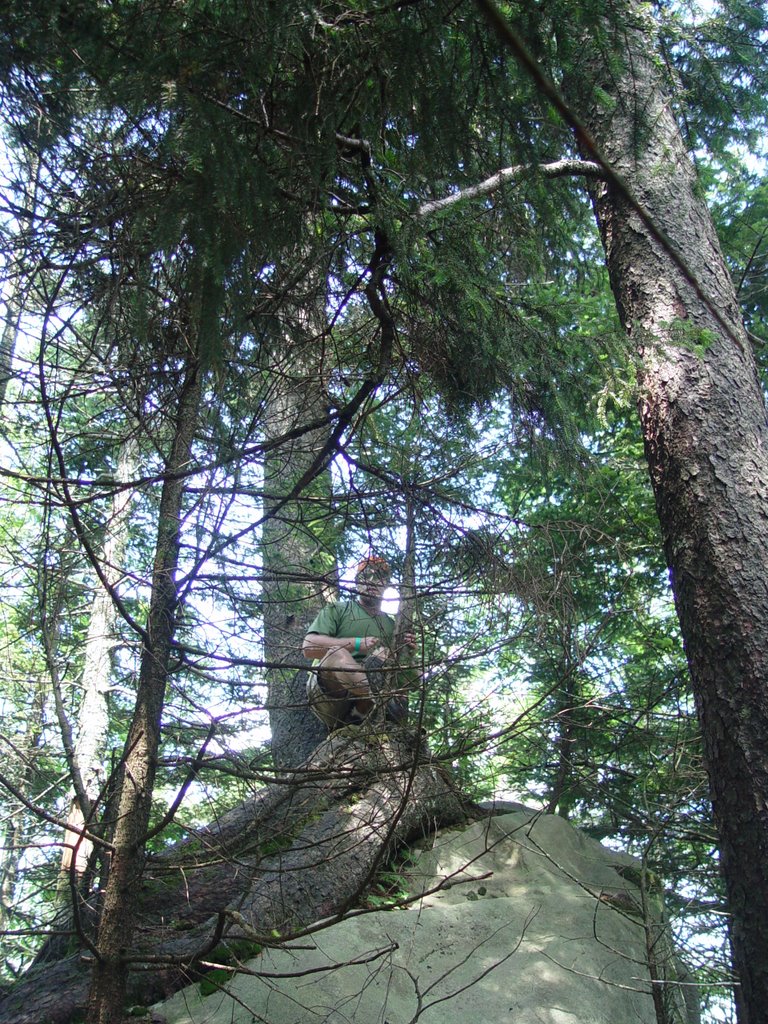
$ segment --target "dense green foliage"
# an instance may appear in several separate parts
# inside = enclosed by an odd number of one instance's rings
[[[63,896],[57,877],[94,592],[110,577],[119,606],[113,628],[106,763],[119,759],[132,709],[158,524],[158,491],[175,427],[183,368],[198,358],[207,377],[184,500],[178,603],[156,811],[158,822],[178,791],[188,797],[156,844],[166,842],[270,777],[260,713],[264,705],[264,581],[280,555],[260,548],[264,511],[302,533],[311,553],[304,571],[333,588],[338,573],[371,547],[403,571],[407,509],[416,546],[418,660],[426,681],[420,715],[436,749],[476,797],[509,790],[642,855],[666,883],[682,941],[716,928],[721,898],[691,699],[632,408],[633,370],[600,267],[587,190],[581,177],[547,177],[538,166],[575,155],[571,133],[470,4],[143,2],[33,4],[19,0],[0,19],[0,85],[10,163],[2,191],[6,296],[18,285],[24,303],[3,427],[3,762],[2,912],[9,972],[26,962],[36,930]],[[748,322],[757,339],[765,335],[766,190],[759,173],[743,170],[743,157],[764,124],[764,19],[757,7],[730,2],[704,16],[681,7],[656,12],[687,131],[712,198]],[[265,461],[287,450],[288,434],[265,445],[265,419],[307,386],[322,384],[323,408],[307,403],[315,478],[331,465],[332,488],[309,479],[299,496],[288,459],[278,495],[264,485]],[[505,4],[534,57],[558,80],[577,58],[561,29],[576,17],[597,26],[610,4]],[[426,204],[458,193],[515,164],[529,168],[509,185],[430,213]],[[120,564],[106,565],[115,494],[130,493],[131,511]],[[707,982],[728,969],[707,947],[688,955]],[[140,453],[127,484],[116,479],[118,460],[129,443]]]

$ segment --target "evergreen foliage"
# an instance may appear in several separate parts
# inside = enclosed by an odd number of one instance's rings
[[[666,885],[683,940],[717,927],[723,894],[710,866],[713,840],[688,681],[631,407],[633,366],[614,311],[582,179],[547,177],[540,166],[575,155],[572,137],[532,80],[498,46],[475,7],[434,0],[405,4],[184,2],[12,2],[0,23],[0,84],[12,170],[3,195],[4,279],[25,281],[25,305],[4,429],[3,573],[11,596],[3,602],[5,744],[10,761],[3,800],[6,858],[1,905],[11,936],[6,969],[15,973],[32,949],[27,927],[49,919],[69,788],[71,729],[78,712],[86,634],[121,448],[130,439],[140,447],[126,552],[115,593],[121,601],[112,657],[108,760],[116,765],[131,722],[158,524],[159,487],[176,422],[183,371],[195,350],[206,378],[185,487],[173,653],[153,823],[158,848],[269,778],[271,758],[252,726],[265,707],[267,583],[278,572],[280,609],[289,618],[306,611],[308,585],[334,590],[338,574],[369,549],[385,552],[402,578],[406,506],[412,510],[416,544],[418,663],[427,685],[413,709],[436,750],[475,798],[507,789],[641,854]],[[696,149],[751,330],[765,336],[765,182],[741,161],[764,125],[764,11],[732,0],[706,15],[682,5],[656,11],[690,146]],[[504,5],[536,61],[560,81],[579,64],[577,21],[603,46],[613,5],[564,2]],[[262,550],[266,518],[301,540],[308,559],[300,574],[282,550]],[[298,393],[309,420],[268,439],[266,418]],[[478,200],[459,195],[505,167],[527,170]],[[47,811],[49,822],[10,827],[19,799]],[[727,970],[703,956],[694,964],[708,982]],[[306,441],[305,461],[285,457],[295,434]],[[171,823],[164,818],[178,793],[188,796]],[[448,197],[458,201],[435,213],[427,204]],[[29,168],[35,165],[36,201],[30,205]]]

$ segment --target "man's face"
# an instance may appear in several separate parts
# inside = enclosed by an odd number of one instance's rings
[[[364,568],[357,576],[356,581],[357,589],[360,596],[370,600],[381,599],[384,591],[389,585],[390,581],[390,575],[388,571],[382,568],[373,566]]]

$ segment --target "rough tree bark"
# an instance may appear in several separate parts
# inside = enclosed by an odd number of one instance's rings
[[[146,1005],[173,992],[200,974],[202,960],[234,961],[253,952],[253,945],[274,943],[276,930],[282,942],[318,921],[335,920],[357,900],[380,864],[401,844],[440,826],[464,821],[469,810],[450,779],[424,748],[414,749],[412,732],[385,735],[361,734],[328,738],[300,770],[281,778],[217,822],[159,856],[147,859],[133,881],[134,942],[127,952],[134,968],[125,993],[129,1001]],[[0,1024],[65,1024],[82,1011],[88,992],[88,968],[80,953],[31,971],[0,1000]]]
[[[566,85],[567,97],[580,112],[600,151],[629,185],[629,190],[682,259],[689,272],[683,270],[616,184],[600,184],[594,190],[594,203],[618,310],[640,356],[639,406],[646,451],[700,721],[732,919],[732,945],[741,987],[736,989],[741,1024],[764,1021],[768,994],[768,473],[766,413],[752,355],[741,321],[736,296],[661,78],[661,66],[654,56],[652,25],[635,4],[627,4],[621,29],[607,30],[613,52],[606,54],[594,40],[584,47],[580,71]]]
[[[310,711],[306,699],[306,671],[296,668],[303,660],[300,648],[308,626],[335,587],[335,551],[326,547],[330,533],[331,489],[330,470],[324,469],[297,497],[291,494],[323,450],[330,432],[326,429],[306,430],[306,425],[325,418],[328,400],[325,385],[326,294],[325,277],[310,268],[294,309],[292,326],[287,327],[279,353],[272,353],[270,391],[264,407],[264,437],[267,448],[264,465],[265,513],[262,541],[264,555],[263,610],[265,659],[268,665],[268,706],[274,763],[283,770],[301,765],[326,735],[326,729]]]

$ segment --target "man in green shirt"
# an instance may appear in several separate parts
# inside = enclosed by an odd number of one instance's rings
[[[315,661],[315,671],[311,673],[307,688],[310,707],[331,731],[343,725],[359,725],[371,714],[377,703],[376,699],[383,686],[388,664],[392,664],[395,623],[391,616],[381,611],[382,594],[390,582],[390,569],[385,559],[372,555],[358,565],[355,584],[356,594],[355,599],[326,606],[312,622],[304,639],[302,651],[304,656]],[[401,693],[382,695],[386,720],[396,723],[404,722],[407,714],[407,699]],[[405,646],[414,647],[413,635],[407,633],[402,639]]]

